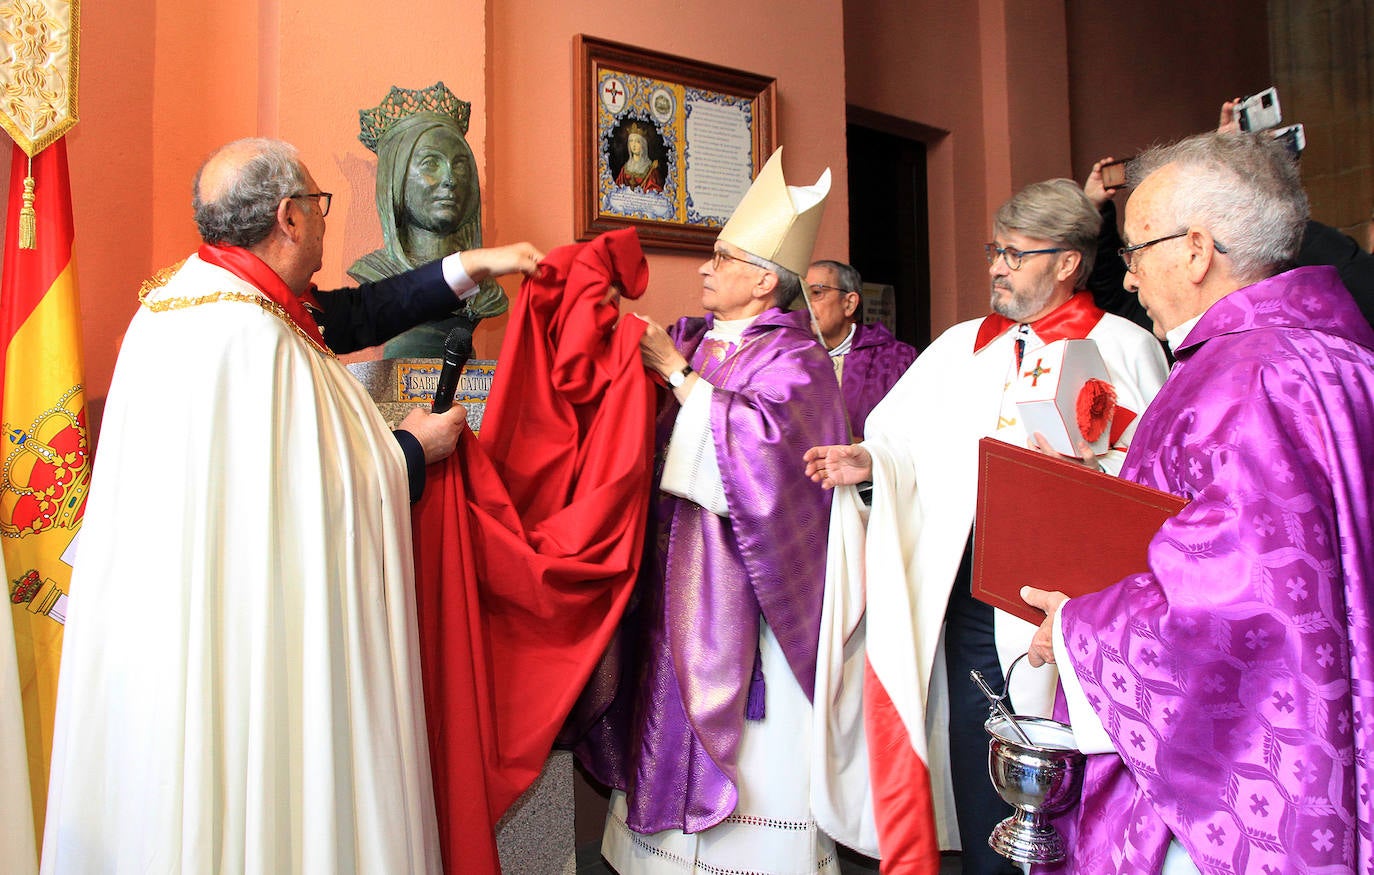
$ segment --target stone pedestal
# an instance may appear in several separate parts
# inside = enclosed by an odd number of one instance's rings
[[[395,428],[407,413],[418,407],[428,408],[432,404],[434,392],[442,367],[442,359],[385,359],[347,364],[347,368],[367,389],[389,427]],[[497,364],[496,360],[470,360],[463,369],[453,402],[467,408],[468,424],[474,433],[478,433]]]
[[[576,855],[574,819],[573,755],[565,751],[555,751],[549,758],[538,780],[509,810],[498,826],[497,841],[501,867],[503,875],[576,875]]]

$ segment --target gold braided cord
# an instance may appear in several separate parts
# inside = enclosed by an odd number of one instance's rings
[[[0,125],[31,158],[67,133],[77,122],[79,63],[79,0],[0,0],[0,94]]]
[[[141,285],[138,296],[141,305],[153,312],[166,312],[219,302],[252,303],[286,323],[299,336],[320,352],[330,357],[337,357],[333,351],[317,342],[312,336],[295,323],[285,308],[264,296],[255,293],[220,291],[198,296],[165,298],[157,300],[147,300],[152,292],[166,285],[186,261],[177,264],[159,271]]]

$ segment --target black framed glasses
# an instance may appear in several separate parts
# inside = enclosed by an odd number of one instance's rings
[[[1157,244],[1182,237],[1188,233],[1188,229],[1184,228],[1183,230],[1138,244],[1120,248],[1116,251],[1125,263],[1128,272],[1135,273],[1136,267],[1136,260],[1135,253]]]
[[[734,256],[719,250],[714,250],[711,259],[712,271],[718,271],[724,261],[728,260],[737,262],[761,269],[759,266],[746,259]]]
[[[310,192],[297,194],[289,196],[290,199],[316,198],[321,212],[322,217],[327,216],[329,212],[332,199],[332,193],[320,191],[322,192]]]
[[[1120,248],[1116,251],[1125,263],[1127,271],[1134,274],[1137,266],[1135,253],[1157,244],[1182,237],[1189,233],[1190,228],[1185,228],[1179,232],[1154,239],[1142,243]],[[1219,254],[1227,254],[1228,248],[1213,239],[1213,247]]]
[[[1042,254],[1050,254],[1066,251],[1063,247],[1028,250],[1019,250],[1013,247],[999,247],[996,243],[990,242],[984,246],[987,261],[989,265],[994,265],[998,257],[1002,257],[1010,270],[1015,271],[1020,269],[1026,257]]]

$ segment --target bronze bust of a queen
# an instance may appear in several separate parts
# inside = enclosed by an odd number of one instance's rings
[[[441,81],[426,89],[414,90],[393,87],[378,107],[360,111],[360,141],[378,156],[376,179],[376,204],[383,231],[383,247],[359,258],[347,271],[352,278],[365,282],[389,277],[457,251],[481,247],[480,195],[475,160],[466,140],[471,104],[458,99]],[[488,279],[460,310],[445,319],[419,326],[392,339],[384,347],[385,357],[440,357],[447,333],[461,321],[471,328],[482,319],[503,314],[510,305],[500,285]]]

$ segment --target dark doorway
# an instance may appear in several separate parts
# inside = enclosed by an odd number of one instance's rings
[[[850,258],[865,282],[893,285],[896,293],[895,332],[898,338],[922,350],[931,341],[929,247],[926,172],[926,144],[944,133],[910,122],[851,107],[848,113],[847,140],[850,222]]]

